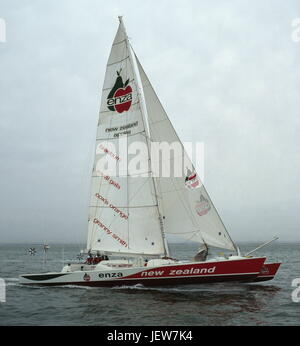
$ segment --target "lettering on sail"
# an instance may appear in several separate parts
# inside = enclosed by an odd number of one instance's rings
[[[128,215],[127,215],[111,203],[105,198],[98,193],[95,194],[96,198],[97,198],[102,201],[105,205],[110,206],[108,207],[114,210],[114,212],[115,212],[122,218],[126,219],[126,220],[128,219]]]
[[[99,144],[98,148],[100,149],[108,155],[115,159],[117,161],[121,160],[120,159],[120,157],[111,151],[102,144]]]
[[[131,130],[128,129],[139,126],[138,125],[138,121],[135,121],[135,122],[124,125],[117,127],[106,128],[105,131],[107,133],[115,132],[117,133],[114,133],[113,137],[117,138],[121,135],[129,135],[131,134]],[[118,131],[120,132],[116,132],[117,131]]]
[[[122,245],[125,247],[128,247],[128,245],[125,240],[124,240],[118,236],[118,235],[114,233],[108,228],[100,221],[96,218],[92,221],[96,224],[109,235],[117,241]]]
[[[96,174],[99,176],[101,176],[106,180],[110,183],[109,184],[113,185],[115,188],[120,189],[121,187],[118,183],[113,180],[110,176],[102,174],[104,173],[98,170],[96,170]]]

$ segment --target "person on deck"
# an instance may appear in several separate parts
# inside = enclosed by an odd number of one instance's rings
[[[89,254],[88,258],[87,258],[85,263],[91,265],[93,262],[93,258],[92,254]]]
[[[96,256],[94,259],[93,264],[97,264],[101,262],[103,260],[103,256],[100,256],[100,254],[98,252]]]

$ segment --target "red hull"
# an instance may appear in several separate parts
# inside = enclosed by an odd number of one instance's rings
[[[260,272],[260,274],[252,281],[254,282],[258,282],[272,280],[276,274],[281,264],[282,263],[272,263],[268,264],[264,264],[261,269]]]
[[[260,274],[261,270],[266,258],[252,258],[250,259],[244,259],[228,260],[216,262],[206,262],[168,265],[156,267],[148,267],[124,270],[116,269],[109,271],[91,271],[87,274],[83,271],[60,274],[60,273],[55,274],[56,278],[50,278],[49,274],[33,275],[29,275],[23,276],[29,281],[24,284],[47,285],[47,286],[62,285],[76,285],[102,287],[127,286],[140,284],[144,286],[182,285],[193,284],[200,284],[220,282],[253,282]],[[84,279],[88,275],[89,277],[88,281]]]
[[[134,286],[139,284],[147,287],[164,286],[185,285],[202,284],[224,282],[253,282],[257,274],[251,274],[247,275],[243,274],[243,275],[224,276],[214,277],[203,277],[185,278],[163,279],[133,280],[124,280],[116,282],[117,281],[102,281],[80,282],[69,282],[59,283],[59,285],[75,285],[95,287],[107,287]],[[57,286],[57,283],[44,283],[41,285],[52,286]]]

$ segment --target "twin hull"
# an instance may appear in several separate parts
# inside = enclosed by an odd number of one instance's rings
[[[111,268],[100,270],[81,271],[54,273],[32,274],[22,275],[20,278],[20,283],[30,285],[74,285],[97,286],[116,286],[141,284],[145,286],[178,285],[176,284],[194,284],[229,281],[238,281],[242,282],[249,281],[260,281],[259,277],[262,268],[266,258],[251,258],[249,259],[230,260],[220,261],[183,263],[153,267]]]

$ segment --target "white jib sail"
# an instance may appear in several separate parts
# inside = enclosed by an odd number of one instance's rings
[[[171,155],[169,159],[159,156],[159,161],[157,166],[160,170],[159,177],[155,178],[159,193],[159,200],[162,206],[162,211],[165,233],[174,234],[188,240],[194,241],[214,247],[232,250],[238,250],[231,239],[206,190],[195,170],[187,154],[155,92],[137,57],[136,58],[144,95],[147,111],[151,142],[161,143],[165,142],[169,144],[175,143],[179,144],[182,149],[182,177],[176,177],[174,174],[169,177],[162,177],[161,172],[164,167],[168,170],[168,166],[173,165],[177,157]]]
[[[130,155],[134,154],[134,143],[144,143],[147,149],[146,134],[137,85],[130,52],[130,47],[124,26],[120,18],[120,24],[112,46],[107,65],[102,94],[100,113],[97,132],[95,157],[92,176],[87,247],[87,251],[118,254],[159,256],[166,253],[156,193],[153,179],[149,174],[149,163],[147,150],[138,154],[141,168],[136,174],[129,174],[128,167],[130,163]]]

